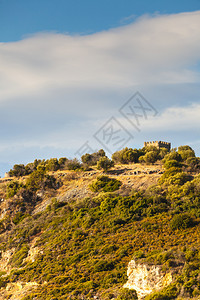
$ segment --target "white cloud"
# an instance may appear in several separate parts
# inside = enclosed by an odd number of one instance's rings
[[[153,17],[147,16],[130,25],[107,31],[86,36],[72,36],[59,34],[43,33],[15,43],[2,43],[0,46],[0,60],[1,68],[0,73],[1,83],[0,98],[5,99],[14,97],[47,90],[51,87],[89,88],[92,87],[126,87],[131,85],[159,83],[173,83],[194,82],[199,80],[199,73],[190,69],[200,58],[200,11],[197,12]]]
[[[185,93],[190,94],[189,85],[196,85],[192,95],[197,100],[199,95],[200,71],[198,66],[200,59],[200,11],[162,16],[145,16],[129,25],[90,35],[82,36],[73,36],[51,33],[42,33],[14,43],[0,43],[0,110],[1,114],[0,123],[2,129],[1,143],[3,147],[15,147],[16,143],[21,143],[26,146],[32,145],[55,146],[61,144],[66,144],[65,139],[70,140],[69,148],[77,147],[78,141],[96,129],[94,121],[106,119],[113,115],[131,93],[137,90],[147,90],[152,100],[156,90],[162,95],[162,87],[173,87],[170,96],[155,97],[155,101],[161,110],[165,108],[165,112],[158,118],[157,124],[149,122],[145,130],[150,130],[171,129],[176,128],[181,130],[187,126],[196,129],[199,125],[198,116],[200,111],[197,103],[185,109],[183,101]],[[173,103],[173,98],[179,97],[179,103]],[[188,103],[194,100],[187,98]]]
[[[195,103],[191,105],[186,107],[171,107],[167,108],[164,112],[160,113],[158,116],[149,118],[146,120],[141,121],[142,127],[143,130],[150,131],[163,131],[163,132],[167,131],[171,131],[182,132],[185,130],[187,131],[192,130],[195,128],[200,130],[200,104]]]

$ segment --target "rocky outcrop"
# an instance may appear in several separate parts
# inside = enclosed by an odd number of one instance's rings
[[[23,260],[23,263],[32,262],[34,262],[36,258],[39,254],[43,254],[43,250],[42,250],[37,246],[35,246],[37,241],[38,241],[39,237],[35,237],[30,244],[30,249],[29,249],[27,257]]]
[[[11,300],[20,300],[24,298],[24,296],[28,295],[28,293],[32,292],[34,289],[38,287],[38,284],[35,282],[27,282],[29,283],[23,282],[15,282],[11,283],[8,283],[5,289],[0,289],[0,300],[10,299]]]
[[[9,265],[11,259],[15,252],[15,248],[11,248],[13,249],[10,249],[6,251],[2,251],[0,254],[1,255],[0,262],[0,271],[3,272],[9,273],[11,267],[10,264]]]
[[[146,295],[159,290],[170,284],[172,281],[172,276],[170,272],[166,273],[162,271],[161,266],[150,265],[146,264],[138,263],[134,260],[131,260],[128,265],[127,276],[128,276],[128,280],[124,286],[124,288],[132,289],[136,290],[138,297],[138,299],[143,299]]]

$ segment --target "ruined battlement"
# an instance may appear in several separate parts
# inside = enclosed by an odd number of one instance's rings
[[[169,152],[171,148],[171,143],[162,141],[151,141],[149,142],[144,142],[144,147],[151,146],[152,146],[156,147],[160,149],[161,148],[166,148]]]

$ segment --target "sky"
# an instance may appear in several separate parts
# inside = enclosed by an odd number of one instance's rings
[[[124,147],[141,148],[144,141],[160,140],[171,142],[173,147],[189,144],[195,151],[197,156],[200,156],[200,27],[200,0],[184,1],[148,1],[112,0],[108,1],[48,0],[0,0],[0,150],[0,173],[2,177],[15,163],[28,163],[37,158],[64,157],[79,159],[84,152],[93,152],[101,148],[105,149],[108,155]]]

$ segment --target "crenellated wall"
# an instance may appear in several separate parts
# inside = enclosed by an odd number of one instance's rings
[[[156,147],[160,149],[161,148],[166,148],[169,152],[171,148],[171,143],[162,141],[151,141],[149,142],[144,142],[144,147],[151,146],[152,146]]]

